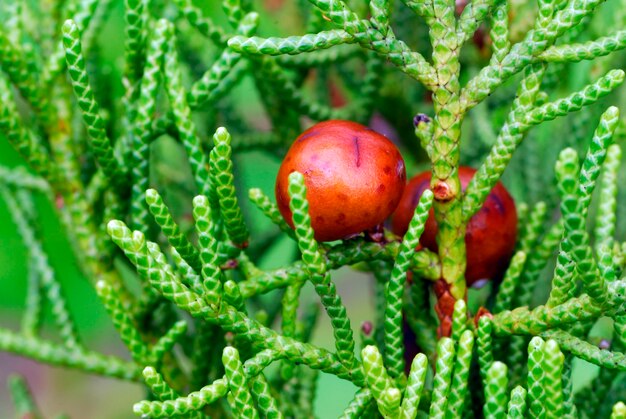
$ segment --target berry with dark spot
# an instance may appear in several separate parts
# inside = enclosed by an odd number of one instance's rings
[[[482,279],[492,279],[500,277],[506,268],[514,250],[517,236],[517,216],[515,204],[511,196],[499,181],[488,196],[483,206],[469,221],[466,232],[467,265],[465,275],[468,286]],[[406,187],[402,198],[392,218],[392,229],[394,233],[401,236],[405,234],[420,197],[425,190],[430,188],[431,171],[421,173],[410,180]],[[437,231],[437,224],[434,217],[434,212],[432,208],[419,243],[434,252],[438,251],[436,239]],[[463,191],[477,170],[469,167],[459,167],[459,177]]]
[[[278,207],[285,220],[293,227],[291,212],[289,208],[288,175],[297,170],[304,175],[312,226],[317,241],[329,241],[347,238],[372,228],[383,222],[393,211],[400,201],[406,180],[404,161],[395,145],[385,137],[365,126],[350,121],[330,120],[315,125],[302,133],[291,146],[278,172],[275,190]]]

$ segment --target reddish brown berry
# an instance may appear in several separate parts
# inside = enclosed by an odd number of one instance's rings
[[[317,241],[329,241],[347,238],[382,223],[395,209],[402,195],[406,179],[404,162],[397,148],[386,138],[367,127],[350,121],[332,120],[316,124],[304,132],[295,140],[283,161],[278,173],[275,190],[278,207],[285,220],[293,227],[291,212],[289,208],[288,175],[297,170],[304,175],[312,227]]]
[[[503,185],[499,182],[492,190],[488,196],[484,205],[469,221],[466,232],[467,266],[465,275],[468,286],[482,279],[491,279],[499,277],[507,267],[515,246],[517,231],[517,215],[514,201]],[[395,234],[404,235],[407,229],[415,208],[423,191],[430,187],[431,172],[423,172],[411,179],[407,185],[402,198],[392,218],[392,229]],[[425,230],[420,239],[420,244],[436,253],[438,249],[436,241],[437,225],[434,216],[434,212],[431,208],[431,212],[426,222]],[[467,167],[459,167],[459,175],[463,191],[477,170]]]

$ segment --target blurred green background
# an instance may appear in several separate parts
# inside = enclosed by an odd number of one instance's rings
[[[16,356],[0,353],[0,383],[5,383],[9,373],[18,372],[26,376],[43,411],[48,415],[65,412],[74,418],[117,418],[134,417],[131,411],[132,403],[146,397],[142,386],[121,381],[85,375],[79,372],[40,365]],[[69,306],[87,346],[102,352],[129,358],[87,279],[80,274],[69,244],[58,222],[51,202],[45,196],[36,196],[39,234],[69,302]],[[18,325],[26,294],[27,253],[3,202],[0,202],[0,326],[15,329]],[[171,139],[164,137],[153,145],[154,183],[167,199],[188,203],[176,209],[178,218],[189,217],[192,192],[186,187],[189,175],[182,148]],[[91,64],[91,73],[111,72],[110,78],[119,82],[111,88],[121,92],[121,75],[123,43],[123,14],[122,1],[114,1],[106,24],[98,35],[99,61]],[[356,335],[363,321],[373,319],[373,281],[370,275],[345,268],[332,275],[346,304]],[[247,152],[237,156],[235,162],[240,192],[256,186],[268,195],[273,196],[274,179],[280,162],[276,155],[260,152]],[[353,397],[355,388],[349,383],[321,373],[316,403],[320,418],[336,417]],[[230,96],[232,107],[248,124],[266,130],[268,125],[252,80],[246,78]],[[283,8],[270,14],[261,14],[260,34],[302,34],[302,23],[294,12],[295,2],[287,1]],[[263,268],[280,267],[291,261],[296,249],[292,242],[284,238],[273,241],[261,264]],[[254,238],[266,234],[272,225],[256,210],[246,205],[246,217]],[[13,167],[24,164],[0,133],[0,165]],[[319,327],[314,334],[314,343],[332,349],[332,334],[327,317],[322,313]],[[580,388],[597,373],[597,368],[581,362],[576,364],[576,388]],[[219,2],[197,2],[207,15],[222,23],[225,19]],[[11,410],[7,392],[0,389],[0,417],[9,417]],[[470,302],[474,307],[483,302],[488,289],[470,292]],[[312,301],[316,298],[308,285],[302,300]],[[422,91],[412,86],[407,96],[422,97]],[[207,43],[204,59],[211,58],[216,51]],[[608,324],[596,327],[596,335],[602,336]],[[43,335],[54,339],[54,331],[48,326]],[[546,287],[538,290],[538,299],[547,293]],[[514,194],[519,193],[519,185],[511,184]],[[248,201],[242,192],[242,202]]]

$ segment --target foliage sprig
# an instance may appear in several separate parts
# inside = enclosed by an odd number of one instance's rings
[[[153,417],[313,417],[320,371],[355,385],[355,393],[340,417],[433,418],[489,417],[494,418],[602,416],[625,417],[623,372],[626,368],[626,248],[622,225],[626,206],[620,192],[624,120],[614,103],[624,103],[623,50],[626,46],[624,1],[608,10],[616,15],[613,23],[604,25],[600,0],[537,1],[536,7],[512,1],[369,1],[313,0],[297,3],[304,26],[299,35],[276,33],[258,21],[269,18],[259,5],[245,0],[223,0],[224,22],[190,0],[154,1],[124,0],[119,63],[108,63],[99,34],[114,15],[112,0],[70,0],[66,2],[11,2],[0,10],[6,24],[0,31],[0,138],[17,151],[26,167],[0,167],[0,197],[27,251],[27,294],[19,332],[0,327],[0,348],[38,361],[143,384],[150,394],[133,406],[134,414]],[[269,197],[260,177],[240,178],[252,165],[251,150],[271,159],[282,153],[306,122],[336,118],[387,122],[397,128],[409,171],[426,162],[432,171],[431,189],[420,197],[407,232],[401,240],[386,231],[380,241],[368,233],[333,243],[317,243],[311,223],[305,172],[289,175],[289,201],[293,230]],[[128,352],[128,360],[89,349],[75,322],[71,302],[47,253],[35,201],[51,202],[78,262]],[[494,280],[482,295],[466,286],[466,228],[500,180],[508,184],[519,202],[520,226],[516,249],[500,283]],[[360,335],[354,331],[350,296],[341,295],[334,271],[346,266],[374,272],[377,296]],[[587,387],[574,394],[572,361],[576,357],[601,367],[593,396]],[[13,377],[9,384],[18,414],[41,416],[24,380]],[[239,91],[252,83],[264,115],[240,115]],[[432,211],[438,224],[436,251],[422,248],[419,241]],[[267,252],[285,235],[285,264],[267,269]],[[317,323],[330,320],[332,341],[328,348],[314,340]],[[479,168],[464,190],[458,177],[461,164]],[[601,342],[590,330],[610,318],[613,327]],[[49,305],[57,340],[47,338],[44,307]],[[422,352],[404,359],[413,343]],[[319,305],[329,316],[318,316]]]

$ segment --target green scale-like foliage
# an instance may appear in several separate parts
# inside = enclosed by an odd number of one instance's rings
[[[268,1],[228,0],[212,4],[187,0],[68,0],[63,2],[7,0],[0,7],[0,146],[11,146],[23,161],[9,163],[0,155],[0,200],[25,247],[27,277],[9,279],[26,283],[24,310],[17,330],[0,325],[0,349],[42,362],[133,382],[148,393],[127,410],[144,417],[236,417],[244,418],[321,417],[329,394],[319,378],[333,376],[352,385],[346,406],[331,406],[343,418],[527,418],[626,417],[626,353],[626,244],[621,141],[626,123],[618,108],[626,103],[624,63],[626,2],[591,0],[473,0]],[[405,237],[369,232],[326,244],[314,240],[307,171],[289,174],[288,197],[294,228],[284,219],[264,180],[273,165],[260,163],[282,157],[294,138],[314,121],[350,119],[387,132],[404,156],[409,177],[424,166],[432,170],[431,190],[419,197]],[[519,221],[514,253],[504,272],[481,291],[468,288],[465,278],[468,224],[501,180],[516,199]],[[46,250],[48,227],[38,202],[51,203],[83,276],[90,285],[129,355],[111,356],[90,349],[73,314],[77,306]],[[369,272],[375,294],[360,333],[355,333],[352,305],[367,305],[340,291],[334,271],[346,267]],[[43,418],[25,379],[12,375],[8,384],[17,417]],[[419,245],[432,213],[438,224],[435,250]],[[597,379],[582,381],[578,358],[600,367]],[[331,344],[320,347],[316,335],[322,322],[330,322]],[[463,190],[458,168],[471,163],[478,171]],[[124,38],[111,47],[109,26]],[[406,360],[406,349],[416,346],[419,354]]]

